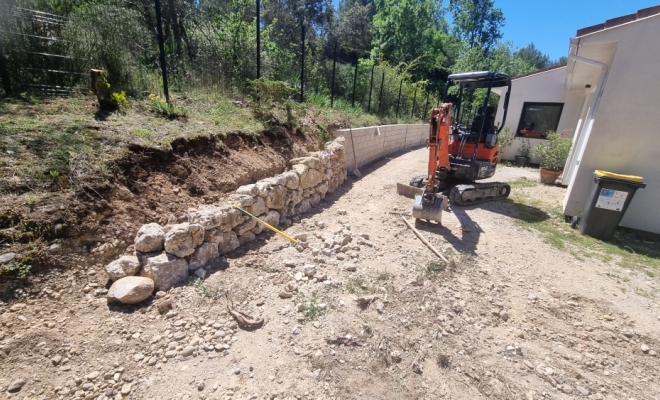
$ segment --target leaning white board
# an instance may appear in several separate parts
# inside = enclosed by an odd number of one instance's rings
[[[618,191],[610,189],[601,189],[597,202],[595,206],[597,208],[612,210],[619,212],[623,209],[628,193],[624,191]]]

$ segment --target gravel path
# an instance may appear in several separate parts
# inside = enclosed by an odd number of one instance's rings
[[[511,200],[451,210],[443,215],[443,224],[417,223],[418,229],[452,261],[447,265],[439,261],[392,212],[410,212],[412,201],[396,195],[396,182],[405,182],[426,167],[426,150],[418,150],[363,168],[360,180],[352,177],[305,218],[286,231],[304,240],[296,248],[277,236],[267,236],[215,263],[207,280],[176,288],[145,305],[109,308],[95,290],[106,283],[102,271],[73,272],[19,304],[0,306],[0,363],[0,391],[13,390],[6,398],[153,399],[489,399],[660,399],[658,311],[655,279],[593,257],[582,258],[544,242],[540,234],[520,223],[524,211],[537,211]],[[223,293],[230,288],[237,309],[267,321],[262,328],[249,331],[238,328],[227,312]],[[515,186],[511,197],[526,195],[552,205],[561,205],[564,188],[531,185]],[[496,180],[537,179],[535,170],[500,167]]]

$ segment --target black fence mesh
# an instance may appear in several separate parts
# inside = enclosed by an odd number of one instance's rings
[[[259,75],[265,79],[282,81],[295,89],[296,99],[300,100],[301,78],[304,74],[304,100],[341,107],[357,106],[370,113],[423,117],[439,94],[425,92],[425,82],[413,82],[403,67],[381,63],[377,65],[365,58],[350,62],[336,60],[334,47],[342,48],[342,43],[330,43],[308,26],[304,44],[306,66],[302,71],[302,24],[292,23],[276,30],[274,22],[268,25],[262,20],[257,26],[255,0],[107,0],[84,1],[6,0],[0,6],[0,94],[36,93],[49,96],[63,96],[75,93],[88,93],[90,89],[90,68],[103,69],[113,91],[125,91],[130,97],[164,92],[156,7],[160,2],[163,37],[163,54],[167,71],[169,92],[176,96],[246,93],[250,81]],[[257,32],[261,38],[260,67],[257,71]]]

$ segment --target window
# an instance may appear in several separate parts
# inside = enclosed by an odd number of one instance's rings
[[[520,121],[516,135],[533,138],[544,138],[549,131],[556,131],[563,108],[563,103],[532,103],[525,102],[524,104]]]

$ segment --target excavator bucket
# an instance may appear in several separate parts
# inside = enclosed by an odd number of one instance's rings
[[[400,183],[397,183],[397,192],[398,194],[411,199],[414,199],[416,195],[420,195],[423,193],[424,189],[422,188],[404,184]]]
[[[421,194],[415,195],[414,200],[412,215],[414,218],[427,220],[441,222],[442,211],[447,209],[448,203],[448,198],[442,195],[437,195],[433,204],[425,204]]]

